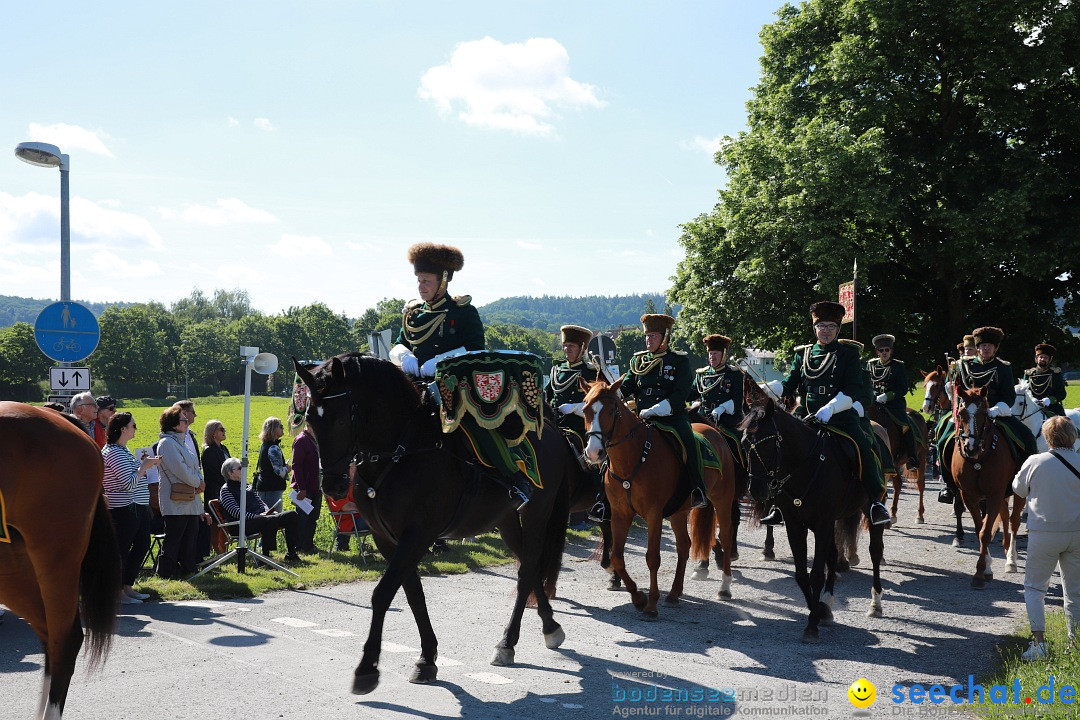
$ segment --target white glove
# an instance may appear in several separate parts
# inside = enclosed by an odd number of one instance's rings
[[[558,405],[558,410],[562,415],[575,414],[583,417],[583,412],[584,402],[579,403],[565,403],[559,406]]]
[[[1013,414],[1011,408],[1003,402],[1000,402],[988,409],[988,414],[991,418],[1004,417],[1009,417]]]
[[[886,393],[883,393],[876,396],[876,402],[881,403],[883,404],[887,402],[888,398]]]
[[[865,418],[865,409],[860,401],[855,401],[852,406],[852,407],[860,418]]]
[[[399,366],[407,374],[413,376],[418,376],[419,372],[418,361],[414,354],[404,345],[398,344],[393,347],[389,354],[390,361]]]
[[[721,416],[726,413],[733,414],[734,408],[734,403],[732,399],[729,400],[715,408],[712,412],[712,416],[714,420],[718,421]]]
[[[947,381],[945,384],[945,391],[947,395],[951,400],[955,397],[954,392],[954,383],[951,381]]]
[[[459,356],[467,353],[466,349],[462,346],[448,351],[435,356],[426,361],[420,369],[420,375],[424,377],[434,377],[437,363],[441,360]]]
[[[1036,400],[1037,404],[1043,407],[1048,407],[1052,404],[1052,400],[1048,397]]]
[[[770,393],[774,398],[778,400],[781,398],[783,391],[783,383],[779,380],[774,380],[768,382],[763,385],[763,389]]]
[[[671,408],[670,403],[666,398],[653,406],[642,411],[638,416],[642,419],[646,419],[657,416],[667,416],[671,414]]]
[[[827,423],[835,413],[844,411],[853,408],[853,402],[851,398],[842,392],[840,392],[835,397],[830,400],[815,413],[816,419],[823,423]]]

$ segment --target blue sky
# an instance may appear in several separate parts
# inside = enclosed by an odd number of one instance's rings
[[[772,21],[781,3],[714,0],[661,3],[587,2],[418,2],[311,0],[304,2],[20,3],[5,10],[5,40],[0,45],[0,133],[7,146],[0,157],[0,293],[40,297],[59,295],[59,173],[23,164],[12,151],[23,140],[51,141],[71,156],[72,294],[76,299],[172,302],[197,288],[245,288],[256,308],[269,313],[319,300],[354,317],[384,297],[415,297],[415,285],[404,252],[415,241],[447,242],[462,248],[467,261],[450,288],[480,304],[511,295],[609,295],[666,290],[681,253],[678,225],[712,209],[725,177],[711,157],[717,139],[745,128],[745,103],[758,79],[761,26]]]

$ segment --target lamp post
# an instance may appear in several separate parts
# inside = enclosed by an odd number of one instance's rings
[[[69,156],[61,152],[57,146],[40,142],[23,142],[16,147],[15,154],[18,158],[29,164],[42,167],[58,167],[61,175],[61,206],[60,219],[61,241],[61,281],[60,302],[67,302],[71,300],[70,291],[70,232],[69,209],[69,177],[70,163]]]

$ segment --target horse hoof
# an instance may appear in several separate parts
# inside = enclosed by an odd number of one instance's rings
[[[680,603],[680,597],[678,596],[669,595],[666,596],[664,601],[666,605],[671,606],[678,606]]]
[[[490,662],[491,665],[496,666],[513,666],[515,653],[514,648],[506,648],[496,647],[495,651]]]
[[[916,524],[925,524],[925,520],[923,516],[919,515],[916,520]]]
[[[352,689],[352,693],[361,695],[370,693],[377,687],[379,680],[379,672],[377,669],[364,673],[355,673]]]
[[[765,560],[771,560],[769,561],[775,560],[775,554],[771,551],[764,551],[761,557]]]
[[[984,578],[986,582],[990,582],[994,579],[994,575],[991,571],[988,571],[984,572]]]
[[[848,561],[844,559],[839,559],[836,564],[836,572],[841,573],[847,573],[850,569],[850,565]]]
[[[561,646],[565,640],[566,634],[560,625],[553,632],[544,634],[545,646],[549,649],[555,649]]]
[[[658,620],[658,611],[654,610],[643,610],[642,613],[644,620],[652,622]]]
[[[1018,569],[1017,565],[1013,563],[1006,563],[1005,567],[1006,573],[1017,573]]]
[[[417,662],[415,667],[409,679],[409,683],[420,684],[426,684],[434,682],[437,678],[438,668],[434,663],[421,662]]]
[[[952,542],[952,546],[956,548],[958,548],[963,547],[963,543],[961,539],[959,538],[954,538]]]
[[[892,515],[890,519],[890,523],[895,526],[898,522],[898,519],[896,515]]]
[[[691,580],[707,580],[708,578],[709,572],[707,568],[703,569],[699,568],[694,570],[691,576]]]
[[[739,552],[732,552],[730,558],[730,562],[737,562],[739,559]],[[717,564],[718,568],[722,568],[722,563],[718,558]]]
[[[834,617],[831,609],[826,603],[820,603],[819,606],[820,618],[819,622],[826,625],[832,625],[834,621]]]
[[[719,590],[717,596],[718,594],[718,599],[724,600],[725,599],[731,599],[732,595],[730,591],[726,590]]]
[[[632,595],[632,602],[635,608],[641,610],[646,606],[647,602],[647,597],[642,591],[638,591]]]
[[[866,613],[866,617],[877,618],[883,617],[883,610],[879,607],[871,606]]]
[[[805,644],[818,644],[820,640],[818,632],[816,628],[812,629],[805,629],[801,640]]]
[[[979,590],[985,589],[985,581],[981,579],[977,578],[973,578],[971,582],[971,588]]]
[[[621,580],[618,575],[612,575],[609,580],[607,590],[612,591],[619,591],[623,590]]]
[[[848,563],[850,567],[855,567],[859,565],[861,561],[860,557],[856,554],[853,554],[849,559]]]

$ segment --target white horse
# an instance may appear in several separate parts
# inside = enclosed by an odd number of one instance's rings
[[[1046,441],[1041,435],[1041,429],[1046,417],[1030,392],[1028,381],[1022,379],[1015,387],[1016,398],[1012,407],[1012,415],[1020,419],[1036,438],[1039,452],[1046,452],[1048,448]],[[1080,408],[1066,410],[1066,415],[1072,422],[1075,427],[1080,431]],[[1074,449],[1080,448],[1080,439],[1074,445]]]

